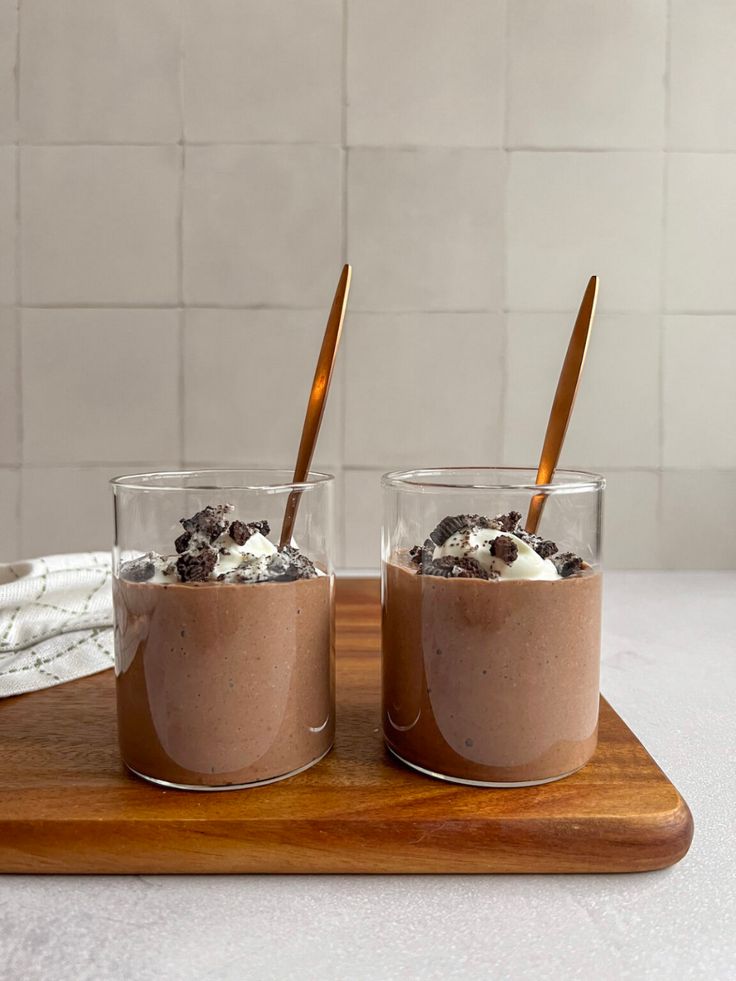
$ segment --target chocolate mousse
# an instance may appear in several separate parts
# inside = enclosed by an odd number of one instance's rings
[[[334,667],[332,625],[333,577],[323,574],[294,545],[278,548],[268,539],[269,523],[233,520],[230,505],[217,505],[181,521],[184,531],[174,542],[175,554],[164,556],[151,552],[123,564],[113,582],[119,741],[123,760],[136,774],[167,784],[205,789],[269,782],[305,769],[329,752],[334,736]]]
[[[473,514],[446,517],[422,544],[386,562],[383,610],[383,726],[387,745],[398,758],[430,774],[460,781],[505,785],[543,782],[564,776],[583,766],[591,758],[597,743],[601,593],[601,574],[570,552],[560,554],[555,543],[530,534],[520,527],[521,516],[514,511],[492,518]]]

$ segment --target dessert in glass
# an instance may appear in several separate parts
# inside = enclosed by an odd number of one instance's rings
[[[273,782],[296,774],[318,762],[331,748],[335,734],[332,498],[334,477],[313,472],[299,485],[284,471],[221,470],[132,475],[113,479],[115,515],[113,581],[116,686],[120,751],[125,765],[138,776],[165,786],[199,790],[234,789]],[[280,546],[278,535],[290,495],[299,494],[299,508],[291,542]]]
[[[382,711],[385,742],[393,755],[420,772],[449,781],[493,787],[529,786],[559,779],[579,770],[593,756],[597,741],[601,607],[601,506],[605,481],[600,475],[558,470],[549,485],[535,486],[535,470],[486,468],[401,471],[383,476],[384,515],[382,550]],[[544,494],[538,535],[526,532],[523,519],[535,494]]]

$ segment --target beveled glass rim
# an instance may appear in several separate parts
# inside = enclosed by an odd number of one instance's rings
[[[299,482],[267,479],[270,474],[282,476],[291,472],[283,468],[206,468],[206,469],[171,471],[156,471],[122,475],[112,478],[109,482],[115,492],[117,489],[149,491],[256,491],[273,492],[308,491],[318,486],[335,481],[335,475],[310,470],[305,481]],[[251,483],[237,482],[218,484],[206,483],[207,479],[226,474],[263,475],[264,481]],[[184,483],[187,478],[194,478],[194,483]]]
[[[420,493],[437,490],[526,491],[549,494],[603,490],[607,481],[599,474],[583,471],[559,469],[554,472],[552,483],[535,484],[536,468],[506,467],[453,467],[447,468],[416,469],[389,472],[382,475],[381,482],[382,486]],[[519,474],[531,478],[512,482],[488,479],[487,481],[448,479],[453,476],[457,478],[464,474],[486,474],[490,476],[497,474]],[[447,480],[429,480],[430,477],[442,478],[447,476]]]

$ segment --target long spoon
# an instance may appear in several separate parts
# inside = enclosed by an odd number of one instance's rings
[[[309,397],[293,478],[293,483],[303,483],[309,472],[322,420],[333,371],[348,300],[352,271],[347,263],[342,270],[328,319]],[[288,497],[280,538],[280,546],[290,544],[302,491],[293,490]]]
[[[546,431],[536,478],[537,485],[550,483],[559,459],[575,400],[586,355],[591,328],[595,312],[598,288],[598,277],[594,275],[589,279],[576,319],[559,379]],[[546,499],[546,494],[537,494],[532,498],[525,526],[529,533],[536,533]]]

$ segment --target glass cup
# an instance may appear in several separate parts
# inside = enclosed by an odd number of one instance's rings
[[[165,786],[197,790],[236,789],[283,780],[317,763],[332,747],[335,721],[334,660],[333,476],[311,472],[303,484],[292,484],[290,472],[273,470],[213,470],[124,476],[113,480],[115,527],[113,582],[116,687],[120,752],[125,765],[138,776]],[[290,550],[276,550],[287,501],[293,492],[300,497]]]
[[[536,487],[534,469],[461,468],[396,472],[383,476],[382,597],[382,709],[384,738],[390,751],[403,762],[427,775],[454,782],[491,787],[529,786],[560,779],[579,769],[593,756],[597,741],[601,605],[601,514],[604,479],[599,475],[559,470],[549,485]],[[542,492],[543,508],[535,539],[521,531],[533,497]],[[447,516],[462,516],[436,529]],[[501,523],[483,520],[505,515]]]

